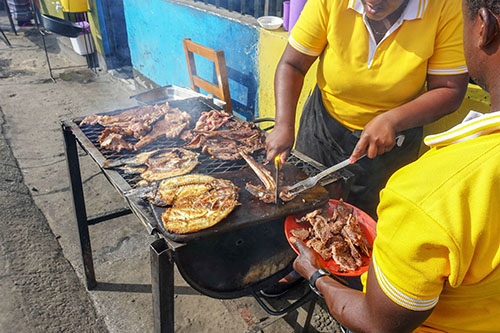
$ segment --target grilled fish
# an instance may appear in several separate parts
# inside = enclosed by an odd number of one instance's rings
[[[150,198],[154,204],[171,206],[164,211],[161,216],[164,228],[172,232],[181,234],[195,232],[213,226],[223,219],[239,204],[238,200],[238,188],[230,180],[219,179],[205,175],[193,174],[170,178],[162,181],[153,198]]]

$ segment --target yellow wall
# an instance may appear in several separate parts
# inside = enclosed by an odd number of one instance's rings
[[[260,34],[259,57],[258,61],[259,67],[259,86],[258,90],[259,98],[259,118],[269,117],[274,118],[275,113],[274,102],[274,75],[276,68],[287,42],[288,37],[288,33],[280,28],[279,30],[271,31],[260,29]],[[465,98],[460,108],[454,113],[444,117],[438,121],[424,127],[424,135],[441,132],[448,129],[462,121],[469,110],[474,110],[480,112],[487,112],[490,110],[489,95],[476,85],[470,84]],[[296,122],[296,131],[298,127],[298,119],[300,118],[301,110],[310,90],[314,87],[317,65],[315,62],[306,76],[303,89],[300,97],[297,109]],[[421,154],[428,149],[422,145]]]
[[[278,31],[269,31],[264,29],[260,29],[259,54],[258,64],[259,68],[258,106],[259,114],[259,118],[265,118],[269,117],[274,118],[275,114],[274,99],[274,76],[277,65],[288,41],[288,33],[280,28]],[[304,104],[311,89],[313,88],[316,81],[315,76],[316,75],[317,63],[315,62],[307,74],[304,82],[304,86],[298,104],[296,118],[296,130],[298,127],[298,122]]]

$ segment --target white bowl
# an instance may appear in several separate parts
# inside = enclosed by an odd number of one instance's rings
[[[279,17],[273,16],[262,16],[257,19],[257,20],[261,27],[262,27],[269,30],[275,30],[279,28],[283,23],[283,19]]]

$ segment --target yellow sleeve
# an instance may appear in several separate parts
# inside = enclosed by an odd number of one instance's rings
[[[329,0],[308,0],[306,3],[298,20],[294,26],[289,37],[289,44],[298,51],[304,54],[312,56],[319,56],[322,52],[327,43],[327,30],[329,14],[328,4]]]
[[[439,20],[438,29],[435,44],[434,53],[429,60],[428,67],[428,74],[435,75],[450,75],[468,73],[463,48],[463,19],[461,9],[461,0],[445,0]]]
[[[386,187],[381,193],[381,201],[378,209],[379,219],[377,226],[377,236],[374,243],[373,254],[373,263],[378,282],[385,294],[399,305],[414,311],[423,311],[433,308],[436,304],[450,270],[449,265],[449,253],[450,239],[445,231],[419,208],[416,204],[399,194]]]

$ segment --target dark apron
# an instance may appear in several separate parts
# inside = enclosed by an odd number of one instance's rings
[[[296,142],[295,149],[328,167],[348,159],[359,139],[361,131],[352,131],[346,128],[329,115],[323,104],[320,89],[316,86],[306,102],[301,117]],[[405,139],[401,147],[395,146],[391,151],[378,156],[374,159],[364,158],[345,168],[355,175],[348,197],[343,199],[347,202],[361,209],[376,219],[376,208],[379,202],[379,192],[385,185],[390,176],[401,167],[417,159],[422,139],[423,127],[417,127],[403,132]]]

